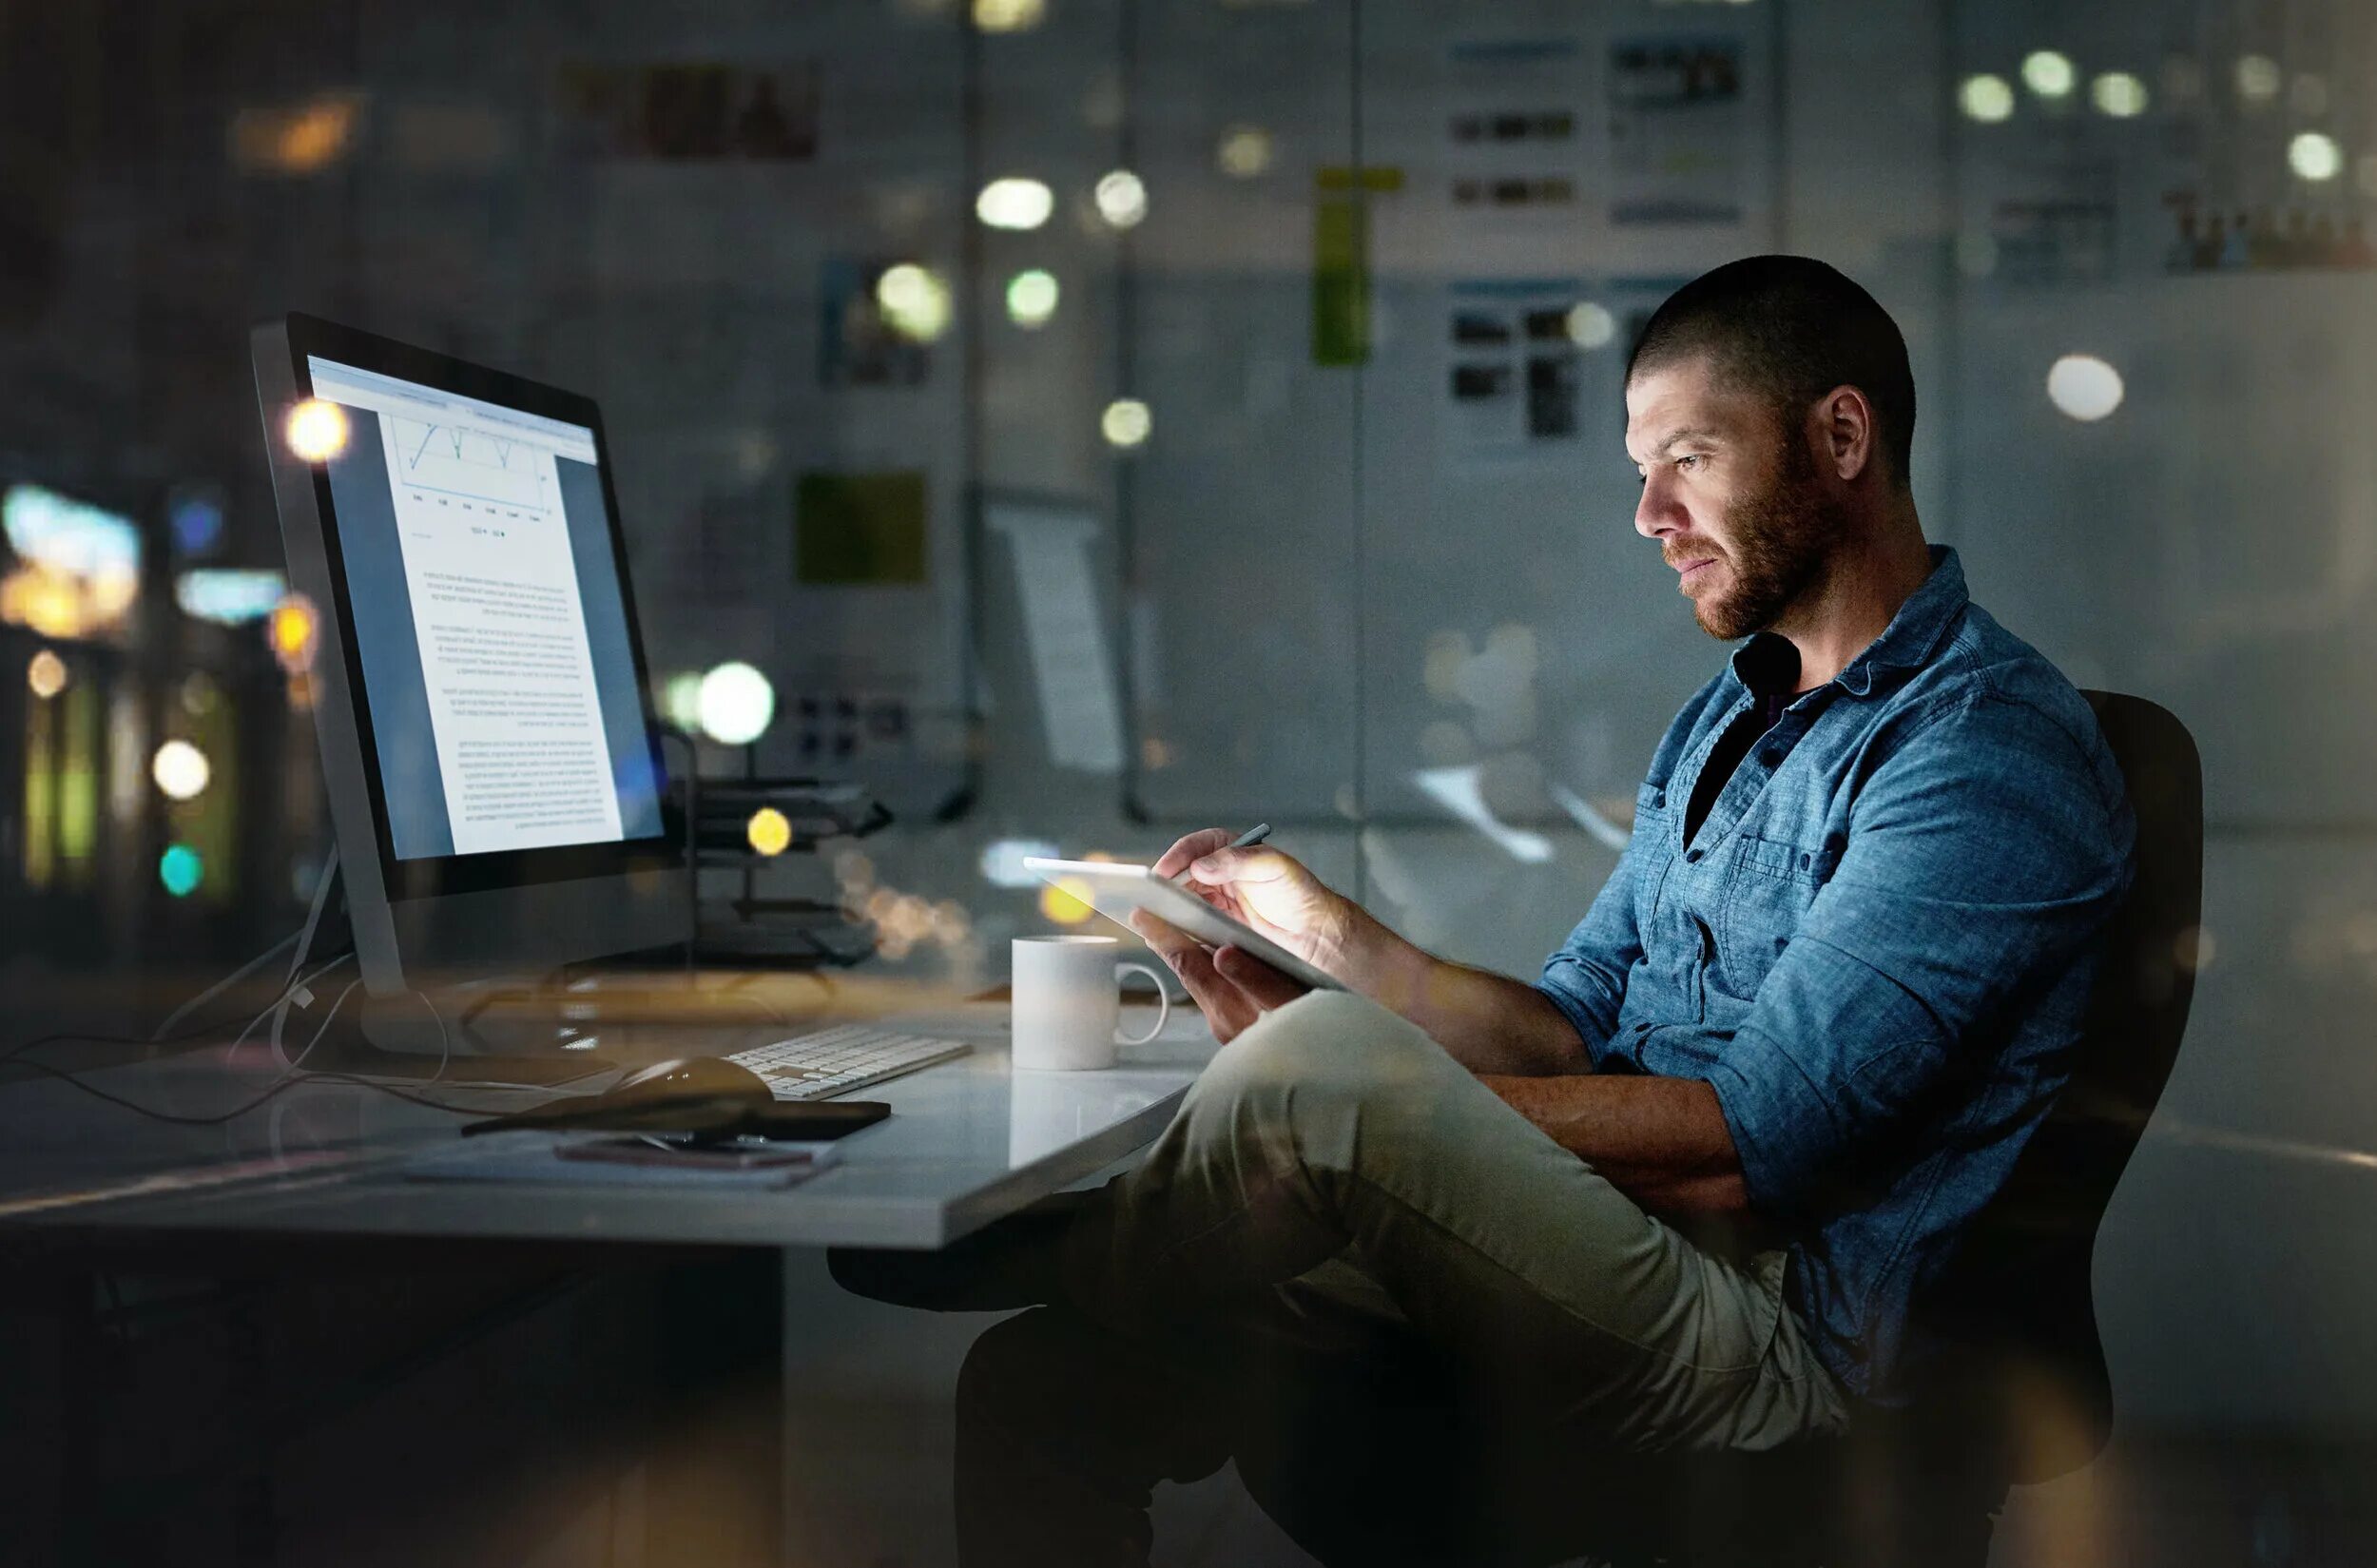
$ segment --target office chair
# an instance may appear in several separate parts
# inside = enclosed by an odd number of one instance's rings
[[[2114,920],[2071,1079],[2030,1141],[2001,1193],[1976,1221],[1923,1322],[1948,1347],[1905,1408],[1861,1421],[1848,1436],[1776,1451],[1662,1458],[1565,1448],[1462,1413],[1447,1389],[1315,1386],[1282,1392],[1273,1422],[1238,1453],[1242,1479],[1273,1519],[1324,1562],[1615,1562],[1981,1568],[2010,1485],[2049,1481],[2091,1462],[2108,1441],[2114,1409],[2089,1282],[2094,1243],[2109,1199],[2168,1080],[2190,1009],[2201,897],[2202,799],[2200,759],[2187,729],[2167,710],[2135,696],[2086,692],[2124,776],[2137,826],[2135,883]]]

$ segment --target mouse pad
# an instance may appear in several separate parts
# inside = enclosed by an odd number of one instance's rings
[[[570,1136],[525,1135],[466,1145],[445,1145],[407,1161],[402,1172],[410,1180],[515,1183],[565,1186],[634,1187],[648,1189],[772,1190],[797,1184],[839,1162],[839,1151],[831,1142],[810,1145],[810,1158],[799,1164],[744,1170],[693,1169],[561,1158],[560,1150],[567,1142],[587,1140]]]

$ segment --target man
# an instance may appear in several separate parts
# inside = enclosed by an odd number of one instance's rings
[[[1083,1319],[1152,1343],[1190,1323],[1226,1320],[1426,1357],[1501,1407],[1622,1449],[1763,1448],[1843,1430],[1862,1405],[1896,1402],[1923,1348],[1909,1323],[1967,1223],[1997,1191],[2068,1072],[2105,921],[2128,884],[2133,830],[2118,774],[2085,702],[2050,664],[1969,602],[1955,552],[1925,544],[1908,483],[1916,397],[1902,336],[1866,291],[1820,261],[1762,256],[1723,266],[1678,290],[1649,321],[1628,365],[1626,448],[1644,479],[1635,530],[1659,547],[1702,629],[1741,646],[1669,726],[1639,793],[1631,843],[1588,913],[1532,985],[1428,956],[1275,849],[1229,850],[1220,829],[1183,838],[1157,864],[1345,983],[1346,994],[1311,994],[1234,948],[1210,954],[1168,927],[1145,930],[1226,1043],[1143,1163],[1033,1243],[979,1248],[991,1301],[1059,1298]],[[1709,1215],[1739,1221],[1762,1240],[1731,1249],[1688,1236]],[[982,1406],[1011,1451],[1034,1442],[1008,1403]],[[996,1390],[1001,1326],[977,1350],[976,1386]]]

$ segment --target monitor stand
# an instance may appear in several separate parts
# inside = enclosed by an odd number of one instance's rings
[[[599,1036],[571,1023],[551,1009],[537,1018],[505,1009],[491,1018],[481,993],[497,981],[442,990],[433,1001],[417,992],[364,1001],[360,1029],[335,1031],[309,1057],[306,1066],[364,1076],[478,1084],[505,1084],[541,1087],[565,1084],[619,1067],[619,1059],[598,1053]]]

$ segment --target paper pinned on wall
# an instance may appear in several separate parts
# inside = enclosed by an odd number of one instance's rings
[[[1455,40],[1447,50],[1441,146],[1448,198],[1466,238],[1485,228],[1541,236],[1547,224],[1561,234],[1576,221],[1587,172],[1581,163],[1586,117],[1577,61],[1582,45],[1575,36],[1496,36]]]
[[[1448,455],[1459,464],[1497,464],[1571,455],[1576,451],[1580,427],[1582,365],[1573,313],[1587,295],[1580,279],[1458,279],[1447,284],[1440,431]]]
[[[1095,521],[1081,509],[1042,502],[995,501],[985,506],[985,524],[1010,541],[1050,758],[1059,766],[1111,774],[1121,770],[1123,739],[1113,666],[1091,567],[1089,545],[1096,531]]]
[[[1744,101],[1744,48],[1739,38],[1679,35],[1617,39],[1612,46],[1609,59],[1610,141],[1610,219],[1615,224],[1739,223],[1744,218],[1752,124]]]

